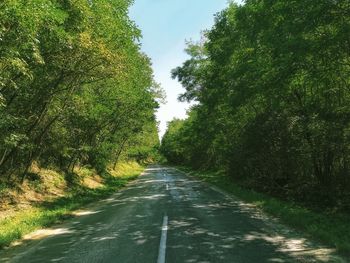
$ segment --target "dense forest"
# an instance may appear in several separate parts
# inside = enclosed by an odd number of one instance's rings
[[[76,165],[88,165],[100,171],[117,162],[121,155],[140,161],[152,160],[157,153],[158,144],[157,125],[154,114],[162,94],[158,84],[154,82],[149,58],[141,52],[139,41],[142,34],[128,15],[128,9],[132,1],[126,0],[101,0],[97,1],[77,0],[13,0],[0,2],[0,175],[2,180],[24,180],[33,162],[45,167],[55,167],[63,171],[73,171]]]
[[[191,101],[195,102],[186,120],[174,120],[168,124],[168,129],[162,141],[161,151],[171,163],[190,166],[194,168],[222,170],[236,182],[248,187],[280,197],[325,207],[350,210],[350,5],[348,0],[311,0],[307,1],[261,0],[248,0],[242,5],[232,4],[216,16],[215,25],[211,30],[204,32],[202,40],[197,43],[190,42],[186,51],[191,56],[183,65],[173,70],[172,74],[187,90],[178,98],[183,101]]]

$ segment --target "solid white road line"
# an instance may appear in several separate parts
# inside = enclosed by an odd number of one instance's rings
[[[166,214],[163,219],[163,223],[161,235],[159,250],[158,258],[157,263],[165,263],[166,251],[167,234],[168,228],[168,217]]]

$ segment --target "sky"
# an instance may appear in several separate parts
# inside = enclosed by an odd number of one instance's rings
[[[200,39],[201,31],[211,28],[214,23],[214,15],[225,8],[228,4],[228,0],[136,0],[130,11],[130,16],[136,23],[141,30],[143,37],[141,41],[142,49],[151,59],[156,81],[161,84],[166,93],[166,99],[167,103],[161,106],[157,113],[157,118],[160,123],[159,128],[159,136],[162,137],[166,130],[166,124],[174,118],[186,118],[186,112],[190,105],[186,103],[178,102],[177,96],[185,91],[179,83],[171,78],[171,70],[181,65],[188,57],[184,51],[186,40],[192,40],[196,41]]]

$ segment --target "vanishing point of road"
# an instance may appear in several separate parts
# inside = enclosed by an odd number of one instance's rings
[[[283,226],[276,220],[265,215],[257,209],[216,188],[189,177],[176,169],[159,166],[152,166],[126,188],[84,210],[77,212],[75,217],[63,224],[50,229],[38,231],[22,244],[0,252],[0,262],[33,263],[41,262],[128,263],[214,263],[222,262],[235,263],[295,262],[348,262],[334,254],[333,250],[310,241],[298,233]]]

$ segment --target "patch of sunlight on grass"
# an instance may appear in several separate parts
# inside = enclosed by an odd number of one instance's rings
[[[75,170],[76,173],[82,178],[88,177],[92,177],[96,175],[97,175],[97,173],[95,169],[93,169],[86,167],[77,167]]]
[[[263,201],[257,201],[253,202],[254,205],[259,206],[259,207],[264,206],[265,202]]]
[[[114,168],[111,168],[107,171],[114,177],[128,179],[132,179],[138,176],[144,169],[145,168],[136,162],[120,162],[122,163],[118,163],[114,170]]]

